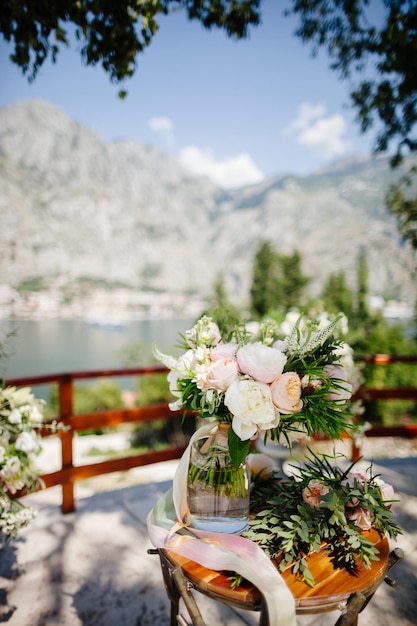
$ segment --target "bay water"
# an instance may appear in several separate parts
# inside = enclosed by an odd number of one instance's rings
[[[55,319],[33,320],[9,320],[1,319],[0,324],[0,342],[4,342],[6,334],[13,332],[13,336],[7,340],[10,356],[2,362],[0,375],[5,379],[9,378],[75,371],[122,368],[126,365],[120,354],[140,341],[141,353],[141,363],[132,363],[127,365],[149,365],[151,361],[151,349],[155,342],[160,350],[175,354],[175,346],[179,339],[179,333],[183,333],[194,324],[194,320],[178,319],[152,319],[127,321],[120,325],[94,325],[81,320],[59,320]]]

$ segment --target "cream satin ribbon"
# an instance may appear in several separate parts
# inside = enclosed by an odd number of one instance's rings
[[[191,447],[197,439],[215,433],[218,425],[211,422],[198,429],[191,438],[188,446],[181,459],[174,477],[173,486],[158,501],[147,517],[148,534],[153,545],[158,548],[166,548],[198,563],[203,566],[217,571],[224,570],[234,571],[256,585],[263,595],[267,604],[270,626],[296,626],[295,605],[293,596],[276,568],[261,548],[255,543],[238,535],[200,531],[189,527],[191,518],[187,502],[187,478]]]

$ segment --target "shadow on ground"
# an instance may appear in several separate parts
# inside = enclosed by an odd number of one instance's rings
[[[31,526],[23,531],[20,538],[0,547],[0,621],[14,626],[169,626],[169,608],[157,557],[146,553],[151,546],[146,531],[146,516],[159,496],[169,488],[170,481],[136,485],[79,498],[77,512],[63,516],[59,507],[59,493],[51,490],[26,498],[40,512]],[[378,460],[377,469],[387,482],[392,483],[401,499],[395,506],[395,515],[405,533],[395,543],[404,550],[406,557],[391,573],[398,582],[397,590],[383,584],[359,620],[360,626],[409,626],[416,623],[417,605],[417,458]],[[205,598],[198,598],[208,626],[237,626],[258,624],[258,614],[234,610]],[[306,616],[299,619],[300,625],[330,626],[336,622],[338,614]]]

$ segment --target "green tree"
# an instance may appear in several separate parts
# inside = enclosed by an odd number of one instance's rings
[[[278,257],[270,241],[262,241],[259,246],[255,254],[253,265],[253,269],[252,282],[250,290],[250,309],[253,316],[260,318],[266,315],[269,310],[274,308],[278,308],[280,303],[282,294],[281,285],[276,274]]]
[[[255,254],[253,265],[252,282],[250,290],[250,309],[253,316],[257,318],[265,317],[270,311],[277,310],[285,312],[291,308],[300,305],[303,296],[303,292],[308,280],[302,273],[301,264],[301,256],[297,250],[290,255],[281,255],[274,248],[271,242],[266,240],[261,242]]]
[[[417,198],[414,194],[416,193],[417,173],[417,167],[412,167],[409,173],[399,179],[396,184],[392,185],[386,197],[387,206],[391,213],[396,216],[400,233],[407,238],[415,250],[417,250]]]
[[[346,315],[349,320],[352,316],[353,310],[353,295],[352,290],[348,287],[345,274],[343,270],[331,273],[328,278],[323,288],[322,295],[323,304],[326,311],[336,314],[342,312]]]
[[[368,285],[368,270],[365,250],[362,249],[359,254],[357,272],[357,281],[358,283],[355,316],[357,323],[365,324],[369,319],[368,296],[369,298]]]
[[[291,308],[300,304],[303,300],[304,292],[309,280],[302,272],[302,257],[298,250],[287,256],[282,255],[278,258],[281,265],[281,277],[282,285],[281,306],[287,311]]]

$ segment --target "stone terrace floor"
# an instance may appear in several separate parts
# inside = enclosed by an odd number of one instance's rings
[[[37,518],[19,537],[0,548],[0,623],[5,622],[10,626],[169,626],[169,606],[162,581],[158,557],[146,554],[151,546],[146,531],[146,516],[158,497],[170,486],[177,462],[173,461],[132,470],[124,475],[103,476],[77,487],[77,512],[63,516],[59,507],[60,487],[26,497],[26,501],[39,511]],[[417,456],[409,455],[402,442],[386,442],[381,446],[398,455],[394,458],[375,458],[374,469],[393,485],[401,501],[394,504],[395,517],[405,533],[394,542],[405,551],[405,559],[391,573],[398,583],[397,590],[383,584],[359,619],[360,626],[409,626],[416,624],[417,606]],[[229,608],[197,594],[200,607],[207,626],[241,626],[258,624],[259,614]],[[299,617],[299,626],[329,626],[337,621],[338,613]]]

